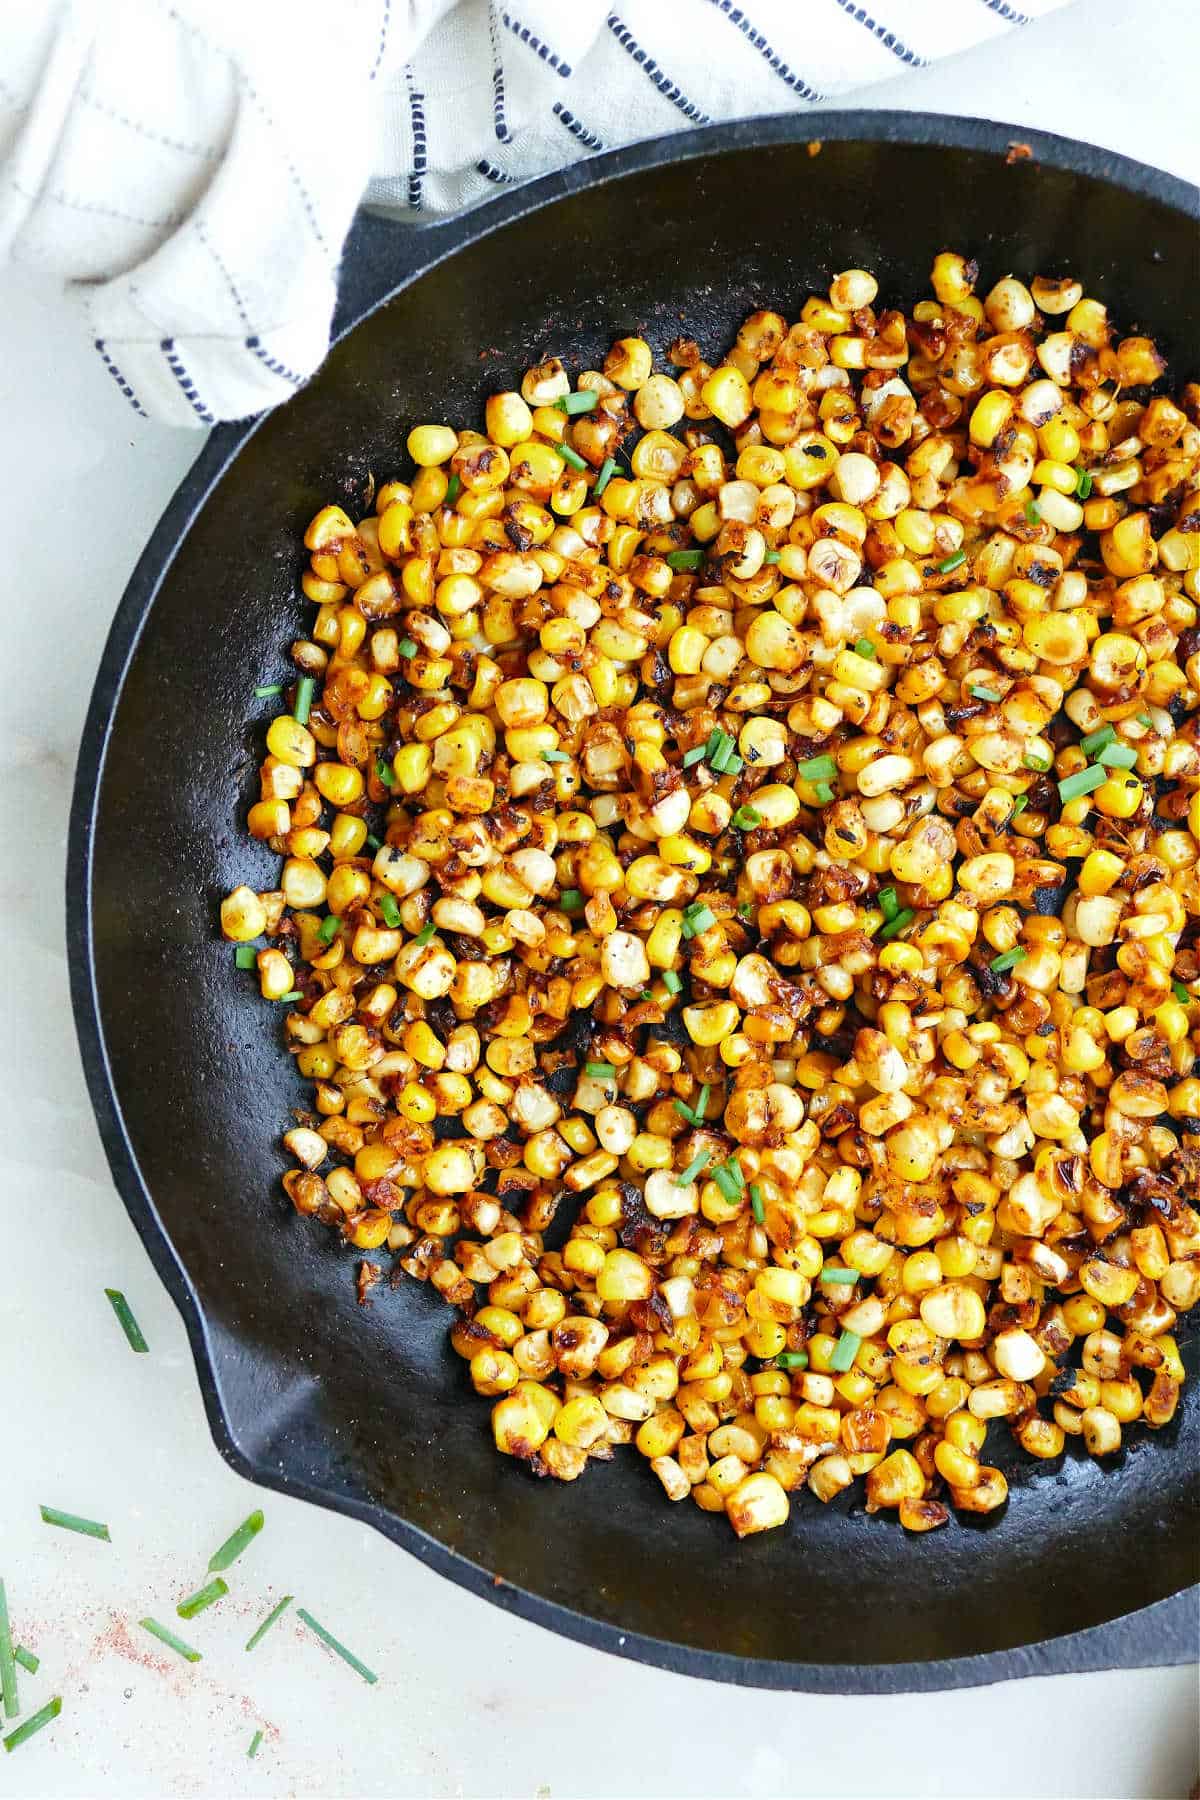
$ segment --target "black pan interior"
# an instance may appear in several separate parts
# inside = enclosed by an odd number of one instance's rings
[[[684,163],[631,153],[620,179],[575,190],[473,242],[390,300],[341,342],[314,383],[254,432],[208,496],[165,572],[116,698],[106,747],[103,697],[81,768],[80,826],[94,807],[90,900],[95,1002],[120,1117],[107,1131],[126,1195],[166,1268],[155,1213],[199,1305],[222,1445],[248,1471],[358,1511],[475,1586],[491,1577],[531,1596],[526,1611],[612,1646],[617,1631],[660,1641],[643,1653],[711,1674],[787,1680],[779,1665],[831,1665],[855,1685],[854,1666],[971,1657],[1078,1631],[1172,1594],[1195,1578],[1199,1408],[1192,1385],[1176,1426],[1152,1440],[1137,1435],[1115,1464],[1035,1465],[992,1428],[1013,1495],[1003,1515],[916,1541],[852,1503],[795,1503],[791,1529],[737,1545],[726,1526],[685,1505],[668,1511],[649,1469],[632,1452],[570,1486],[535,1481],[491,1448],[487,1412],[446,1343],[447,1312],[432,1294],[408,1281],[361,1311],[354,1299],[355,1258],[292,1212],[279,1191],[281,1126],[304,1092],[281,1048],[279,1024],[214,932],[217,899],[239,881],[271,886],[277,863],[241,836],[270,702],[255,702],[254,684],[279,679],[285,646],[305,629],[306,605],[297,598],[298,535],[320,501],[333,497],[361,507],[365,479],[402,473],[405,431],[422,418],[475,420],[482,398],[551,350],[591,367],[614,336],[637,330],[660,352],[683,331],[715,355],[749,309],[774,304],[793,317],[804,296],[850,265],[877,271],[885,300],[921,297],[934,253],[949,245],[979,257],[986,283],[1008,272],[1078,273],[1126,326],[1150,329],[1173,357],[1186,358],[1200,340],[1195,224],[1173,206],[1046,161],[1006,163],[1003,134],[959,126],[960,145],[827,139],[817,156],[773,126],[731,135]],[[158,569],[141,571],[140,613]],[[435,1543],[473,1564],[447,1563]]]

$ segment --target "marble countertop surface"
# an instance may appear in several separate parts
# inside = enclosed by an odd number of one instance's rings
[[[818,1698],[720,1688],[592,1652],[481,1604],[351,1520],[250,1488],[223,1463],[210,1440],[184,1330],[113,1190],[84,1089],[68,1004],[62,894],[69,797],[80,728],[109,619],[138,553],[201,441],[134,417],[90,348],[75,315],[44,281],[0,271],[0,489],[11,502],[0,721],[0,889],[6,934],[0,1074],[6,1121],[0,1140],[0,1558],[17,1636],[41,1655],[43,1672],[22,1678],[31,1706],[62,1693],[62,1718],[0,1769],[0,1796],[148,1796],[655,1795],[1115,1796],[1175,1800],[1196,1777],[1196,1669],[1100,1673],[909,1698]],[[1194,80],[1200,61],[1200,17],[1191,0],[1086,0],[990,47],[876,88],[853,103],[979,114],[1086,138],[1195,179],[1200,171]],[[134,1622],[149,1611],[170,1619],[211,1549],[261,1498],[269,1521],[230,1599],[202,1620],[205,1661],[193,1667],[155,1649]],[[301,1574],[309,1607],[382,1673],[369,1688],[286,1620],[250,1659],[240,1649],[253,1623]],[[38,1520],[39,1501],[109,1521],[112,1545],[48,1530]],[[132,1357],[102,1296],[105,1285],[126,1290],[153,1352]],[[256,1760],[245,1753],[257,1727],[266,1733]]]

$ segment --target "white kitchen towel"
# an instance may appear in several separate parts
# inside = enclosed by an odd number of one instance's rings
[[[468,0],[125,0],[0,0],[0,255],[60,274],[85,306],[89,333],[111,376],[136,410],[186,426],[245,416],[285,400],[319,366],[327,347],[340,248],[362,198],[423,220],[467,207],[514,183],[607,147],[724,118],[797,110],[964,48],[1067,3],[1054,0],[749,0]]]

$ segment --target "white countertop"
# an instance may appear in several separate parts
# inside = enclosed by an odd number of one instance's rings
[[[82,718],[110,615],[143,543],[201,440],[135,418],[88,345],[72,311],[42,282],[0,271],[0,491],[9,506],[0,789],[6,1008],[0,1040],[0,1271],[0,1561],[17,1635],[43,1658],[40,1674],[20,1677],[30,1708],[61,1692],[62,1718],[0,1768],[0,1794],[40,1797],[479,1795],[810,1795],[1182,1797],[1197,1774],[1196,1670],[1113,1672],[909,1698],[819,1698],[723,1689],[608,1658],[506,1616],[440,1579],[360,1525],[293,1500],[258,1493],[226,1468],[210,1440],[183,1328],[113,1190],[87,1101],[70,1017],[63,940],[62,877],[71,781]],[[980,114],[1087,138],[1195,179],[1200,171],[1194,79],[1200,63],[1200,16],[1191,0],[1086,0],[993,46],[874,89],[858,103]],[[147,1612],[174,1623],[174,1603],[200,1581],[209,1551],[261,1499],[268,1526],[235,1574],[232,1597],[181,1631],[205,1649],[195,1668],[156,1648],[133,1623]],[[382,1674],[370,1688],[285,1620],[252,1658],[240,1646],[272,1599],[299,1586],[310,1609]],[[46,1529],[38,1520],[39,1501],[109,1521],[112,1546]],[[152,1347],[146,1358],[130,1354],[102,1295],[105,1285],[125,1289]],[[268,1734],[255,1762],[244,1753],[258,1725]]]

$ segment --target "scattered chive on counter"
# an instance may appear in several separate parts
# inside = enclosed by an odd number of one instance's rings
[[[18,1686],[6,1591],[4,1580],[0,1578],[0,1698],[6,1718],[15,1718],[19,1712]]]
[[[106,1524],[52,1508],[42,1504],[40,1508],[40,1515],[44,1523],[74,1533],[105,1541],[111,1542],[109,1529]]]
[[[40,1658],[26,1647],[22,1645],[15,1645],[13,1649],[14,1660],[30,1674],[36,1674],[40,1667]]]
[[[264,1618],[245,1645],[246,1652],[254,1651],[292,1603],[294,1597],[286,1594]]]
[[[138,1621],[139,1626],[189,1663],[196,1663],[202,1660],[202,1653],[189,1644],[152,1617],[144,1617]]]
[[[217,1576],[178,1604],[176,1608],[177,1616],[188,1621],[228,1594],[229,1587],[222,1577]]]
[[[253,1759],[257,1756],[258,1751],[263,1741],[264,1734],[261,1729],[256,1729],[252,1737],[246,1754],[248,1758]]]
[[[210,1574],[223,1573],[241,1556],[253,1540],[263,1528],[265,1521],[264,1512],[256,1508],[218,1548],[209,1559],[207,1570]]]
[[[10,1753],[16,1750],[59,1716],[62,1710],[62,1700],[60,1696],[55,1696],[14,1730],[6,1735],[3,1740],[5,1751]]]
[[[303,1607],[297,1607],[297,1616],[337,1655],[345,1662],[369,1684],[374,1685],[378,1680],[378,1676],[363,1663],[309,1613]]]
[[[148,1353],[149,1348],[138,1323],[123,1293],[118,1290],[106,1288],[104,1292],[132,1350],[136,1353],[143,1354]]]

